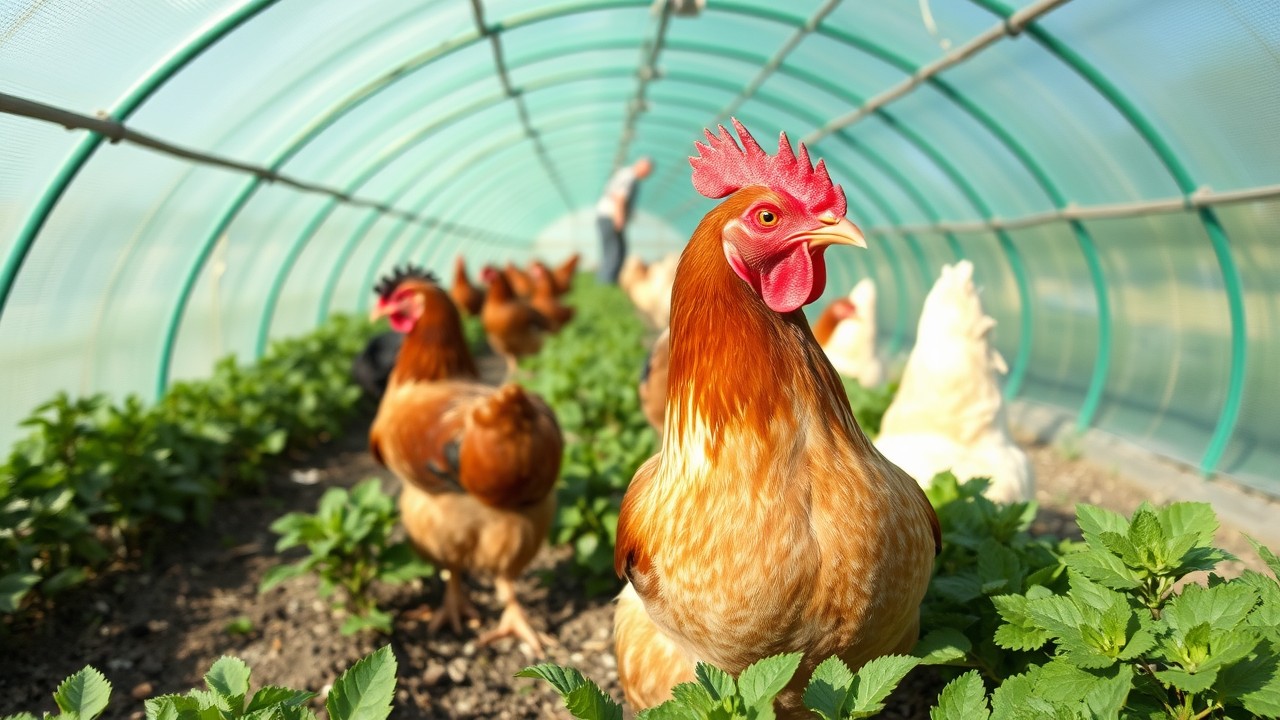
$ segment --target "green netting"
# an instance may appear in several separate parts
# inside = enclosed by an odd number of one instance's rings
[[[394,263],[412,259],[444,271],[457,253],[478,265],[582,251],[588,267],[597,255],[592,205],[619,155],[652,154],[659,169],[643,188],[631,237],[637,253],[651,258],[677,249],[712,203],[691,191],[685,159],[703,126],[736,115],[762,138],[784,129],[826,159],[872,243],[865,253],[832,253],[828,300],[869,276],[879,285],[879,333],[892,354],[910,349],[922,300],[942,263],[973,259],[1000,348],[1013,365],[1008,391],[1173,457],[1279,493],[1280,434],[1274,395],[1280,384],[1280,271],[1276,259],[1280,172],[1280,15],[1272,0],[1032,1],[936,0],[920,3],[711,0],[697,17],[659,17],[664,3],[645,0],[442,0],[181,2],[0,1],[0,92],[92,117],[104,110],[131,128],[203,154],[230,158],[415,215],[408,218],[123,143],[16,114],[0,114],[0,388],[0,444],[15,438],[14,422],[55,391],[156,394],[170,379],[203,375],[220,354],[256,355],[268,339],[306,331],[332,311],[363,309],[371,280]],[[1023,9],[1010,29],[956,63],[923,71]],[[1194,192],[1259,191],[1254,202],[1181,207]],[[1050,219],[1001,230],[993,224],[1076,207],[1093,214],[1078,222]],[[1097,216],[1100,205],[1167,202],[1123,208],[1119,218]]]

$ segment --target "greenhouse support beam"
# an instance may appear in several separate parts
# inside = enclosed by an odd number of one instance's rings
[[[973,57],[1000,40],[1018,35],[1026,26],[1060,6],[1066,4],[1070,0],[1038,0],[1024,8],[1004,17],[1001,22],[928,64],[921,67],[900,83],[870,98],[855,110],[832,119],[801,140],[807,143],[814,143],[838,130],[847,128],[874,113],[885,106],[909,94],[934,76]]]
[[[279,0],[247,0],[210,24],[173,50],[142,78],[105,114],[115,121],[126,121],[132,114],[175,75],[209,48]],[[64,162],[28,217],[0,269],[0,319],[4,314],[14,283],[41,230],[68,187],[104,140],[102,135],[90,133],[76,147]]]
[[[795,28],[792,34],[773,55],[762,63],[756,62],[761,68],[754,77],[736,93],[735,97],[713,117],[710,126],[721,122],[733,114],[745,102],[753,97],[766,80],[782,66],[786,58],[802,41],[808,35],[813,32],[820,26],[823,19],[839,5],[842,0],[825,0],[804,23],[786,19],[771,10],[765,11],[769,20]],[[660,188],[671,187],[682,168],[673,168],[668,170],[660,181],[652,184]],[[743,9],[729,5],[712,8],[718,11],[725,12],[743,13]]]
[[[561,5],[538,9],[510,19],[504,23],[497,23],[454,37],[415,55],[355,90],[317,117],[272,157],[270,168],[278,169],[304,149],[327,129],[368,101],[418,71],[480,41],[486,36],[500,31],[533,25],[561,17],[607,8],[629,7],[643,4],[646,0],[574,0]],[[162,354],[162,367],[157,370],[157,385],[162,391],[167,385],[177,332],[192,290],[214,245],[222,234],[216,230],[206,236],[197,252],[197,262],[188,271],[189,277],[182,283],[183,291],[173,306],[168,326],[174,329],[166,332]],[[252,196],[259,181],[255,178],[242,188],[233,202],[215,224],[215,228],[227,228]]]
[[[506,63],[500,34],[502,30],[491,27],[485,22],[483,0],[471,0],[473,16],[478,32],[488,37],[492,51],[497,75],[506,96],[512,99],[525,134],[533,146],[549,178],[564,202],[566,210],[572,211],[574,207],[573,201],[538,132],[532,123],[526,104],[518,92],[513,88]]]
[[[1280,184],[1225,191],[1215,191],[1205,187],[1181,197],[1132,202],[1086,205],[1069,204],[1063,208],[1011,218],[995,217],[983,220],[954,220],[923,224],[908,224],[863,228],[866,234],[882,234],[902,232],[937,232],[966,233],[1000,230],[1015,230],[1059,222],[1087,221],[1137,217],[1199,210],[1214,206],[1250,202],[1280,198]]]
[[[1238,417],[1244,390],[1247,362],[1247,330],[1242,281],[1227,236],[1212,207],[1198,208],[1197,214],[1212,247],[1221,271],[1231,327],[1231,355],[1226,394],[1214,431],[1202,456],[1199,470],[1206,475],[1212,474],[1230,442]],[[1103,73],[1082,55],[1037,23],[1028,23],[1025,27],[1027,34],[1045,49],[1074,71],[1110,103],[1127,121],[1162,162],[1185,196],[1196,192],[1199,188],[1186,164],[1157,127],[1130,98]],[[1006,19],[1019,14],[1001,0],[970,0],[980,6]]]
[[[637,68],[637,85],[635,94],[628,107],[613,165],[615,171],[625,163],[635,135],[635,125],[640,115],[647,110],[647,93],[648,85],[658,74],[657,63],[665,44],[666,34],[670,19],[670,2],[663,0],[658,11],[657,27],[652,40],[642,45],[640,62]]]

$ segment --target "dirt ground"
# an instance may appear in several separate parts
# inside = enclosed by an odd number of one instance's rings
[[[260,597],[256,590],[263,573],[278,561],[269,524],[286,511],[312,511],[325,487],[348,486],[374,474],[394,483],[367,455],[363,425],[314,456],[272,479],[263,495],[223,502],[209,527],[188,529],[166,537],[148,561],[98,580],[61,598],[50,615],[34,623],[11,628],[0,657],[0,717],[18,711],[54,710],[50,694],[63,678],[89,663],[104,672],[116,688],[106,719],[143,718],[141,698],[195,687],[211,663],[224,653],[242,658],[253,668],[253,685],[277,684],[324,693],[330,680],[364,654],[389,641],[399,661],[399,683],[393,717],[406,720],[437,718],[568,718],[548,686],[512,676],[533,660],[510,640],[479,648],[475,636],[498,619],[498,604],[486,579],[473,580],[474,598],[486,617],[459,637],[448,631],[432,637],[421,622],[399,620],[390,638],[370,633],[350,638],[337,632],[341,623],[317,597],[311,579],[293,580]],[[611,639],[612,610],[609,596],[588,598],[557,568],[569,558],[563,549],[544,550],[518,591],[536,624],[557,639],[547,659],[577,667],[621,700]],[[1087,501],[1128,513],[1146,497],[1113,473],[1082,460],[1067,459],[1053,447],[1030,447],[1038,478],[1042,512],[1035,529],[1059,534],[1072,526],[1074,501]],[[899,689],[882,718],[926,718],[941,683],[929,670],[919,670]],[[387,590],[381,597],[392,611],[401,611],[441,600],[441,581],[432,577],[416,585]],[[1226,527],[1220,535],[1225,548],[1258,563],[1240,534]]]

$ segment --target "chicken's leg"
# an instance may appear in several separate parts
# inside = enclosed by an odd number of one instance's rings
[[[429,632],[436,633],[447,621],[456,634],[461,634],[463,625],[463,618],[479,619],[479,613],[467,597],[467,593],[462,583],[461,573],[449,569],[444,594],[444,598],[440,607],[431,613],[428,628]]]
[[[515,596],[514,583],[511,578],[497,577],[494,583],[500,600],[504,605],[504,610],[496,628],[481,635],[478,641],[482,644],[488,644],[500,638],[513,636],[527,643],[535,656],[541,659],[544,655],[543,644],[550,644],[554,641],[548,636],[539,634],[532,628],[524,611]]]

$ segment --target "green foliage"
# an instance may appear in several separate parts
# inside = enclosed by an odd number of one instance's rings
[[[316,693],[266,685],[250,695],[251,669],[240,659],[225,656],[216,661],[204,677],[205,689],[193,689],[185,694],[162,695],[145,701],[146,720],[317,720],[316,713],[307,706]],[[385,720],[390,713],[395,684],[397,663],[389,647],[383,647],[359,661],[335,681],[325,702],[329,720]],[[92,667],[87,667],[65,680],[54,694],[55,703],[61,712],[56,716],[46,713],[43,719],[94,720],[108,707],[111,685],[102,674]],[[31,713],[19,713],[3,720],[37,720]]]
[[[1046,647],[1052,658],[998,688],[993,698],[993,709],[1025,707],[1029,697],[1048,703],[1067,717],[1113,715],[1123,708],[1151,717],[1194,718],[1280,715],[1280,630],[1280,588],[1274,579],[1252,571],[1230,581],[1210,573],[1207,585],[1185,584],[1181,592],[1174,590],[1192,572],[1212,570],[1231,555],[1210,545],[1219,522],[1208,504],[1177,502],[1159,510],[1146,503],[1128,519],[1109,511],[1081,504],[1076,516],[1086,543],[1063,557],[1069,570],[1067,588],[1041,588],[995,599],[1005,622],[997,639],[1007,645]],[[1271,554],[1260,547],[1264,561]]]
[[[143,545],[149,531],[160,525],[205,521],[217,496],[262,481],[272,458],[291,448],[306,447],[337,433],[354,412],[360,393],[349,377],[350,363],[372,332],[368,324],[339,317],[306,337],[275,343],[256,365],[241,368],[233,359],[221,360],[208,380],[179,383],[154,407],[130,395],[116,405],[101,395],[77,399],[61,394],[38,408],[23,423],[32,433],[17,444],[0,468],[0,613],[17,613],[34,590],[48,596],[83,581],[110,562]]]
[[[841,378],[855,418],[866,435],[873,438],[879,434],[883,417],[897,392],[899,384],[895,381],[875,388],[865,388],[856,380],[842,376]]]
[[[791,681],[803,659],[799,652],[763,658],[744,669],[736,679],[726,672],[705,663],[696,665],[694,681],[681,684],[672,689],[672,699],[660,705],[640,711],[636,720],[771,720],[774,716],[773,704],[777,696]],[[884,708],[884,699],[919,662],[917,658],[902,656],[885,656],[871,661],[855,673],[837,657],[829,658],[816,667],[803,695],[804,706],[824,720],[852,720],[873,716]],[[548,664],[523,669],[517,676],[544,679],[563,697],[572,716],[581,720],[621,720],[622,708],[576,670]]]
[[[994,599],[1038,587],[1063,588],[1066,571],[1061,556],[1070,543],[1029,536],[1028,530],[1035,515],[1035,503],[995,504],[981,494],[988,482],[982,478],[960,484],[950,472],[936,476],[926,493],[938,514],[944,542],[922,609],[922,627],[927,630],[914,652],[927,664],[976,667],[989,679],[998,681],[1023,671],[1029,664],[1047,659],[1041,643],[1030,642],[1032,638],[1009,638]]]
[[[884,699],[916,664],[971,667],[945,686],[930,714],[933,720],[1147,718],[1194,720],[1213,718],[1280,717],[1280,581],[1253,570],[1229,581],[1211,572],[1231,555],[1211,545],[1218,521],[1209,505],[1182,502],[1158,509],[1146,503],[1129,518],[1085,504],[1076,509],[1084,543],[1033,538],[1027,533],[1035,508],[1025,503],[998,505],[981,496],[986,480],[958,483],[949,473],[936,477],[927,493],[938,512],[945,540],[921,614],[925,632],[912,657],[888,656],[874,660],[855,673],[834,657],[816,666],[803,695],[804,705],[824,720],[868,717],[882,710]],[[637,720],[773,718],[772,700],[798,669],[798,653],[762,659],[736,678],[700,663],[695,681],[674,687],[672,701],[637,714]],[[593,698],[604,694],[574,670],[544,664],[521,674],[549,680],[561,695]],[[616,717],[612,699],[600,705],[568,704],[576,718]],[[1280,557],[1254,541],[1256,551],[1273,573],[1280,572]],[[1207,584],[1190,583],[1190,573],[1209,572]]]
[[[647,355],[645,340],[646,331],[626,296],[616,287],[597,284],[590,275],[579,275],[566,301],[577,309],[575,319],[557,334],[549,338],[540,353],[523,361],[522,367],[534,373],[527,387],[543,396],[552,407],[565,434],[566,447],[557,500],[557,516],[551,531],[554,544],[571,544],[575,552],[575,567],[590,594],[616,590],[618,584],[612,570],[617,519],[623,493],[638,467],[657,451],[657,437],[645,420],[637,396],[638,380]]]
[[[389,634],[392,629],[392,616],[378,608],[371,592],[374,582],[400,583],[432,574],[433,568],[423,561],[407,542],[391,543],[391,536],[399,517],[393,498],[382,491],[378,478],[369,478],[349,491],[343,488],[329,488],[320,499],[316,514],[290,513],[273,522],[271,529],[281,536],[276,545],[277,552],[303,545],[311,553],[296,563],[279,565],[270,569],[261,581],[260,592],[264,592],[287,579],[310,573],[319,577],[319,592],[323,598],[332,596],[339,587],[344,592],[334,603],[335,609],[346,610],[350,614],[340,630],[346,635],[370,628]]]

